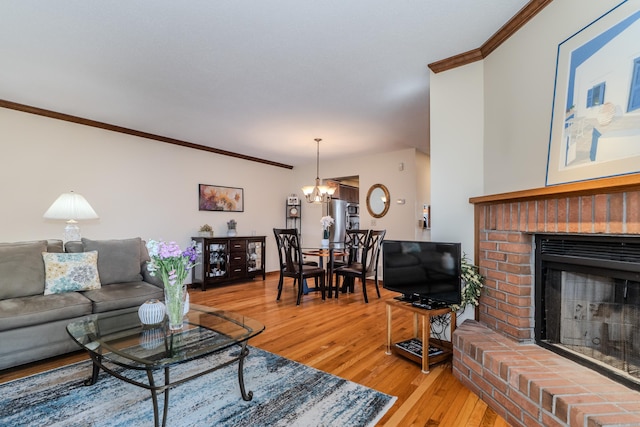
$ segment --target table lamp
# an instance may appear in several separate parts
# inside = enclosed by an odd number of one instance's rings
[[[72,192],[64,193],[58,197],[44,214],[43,217],[49,219],[66,220],[67,224],[64,231],[64,241],[77,241],[81,239],[81,235],[77,220],[94,219],[99,219],[98,215],[87,201],[82,195]]]

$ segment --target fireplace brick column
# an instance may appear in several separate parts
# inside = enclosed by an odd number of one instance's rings
[[[533,260],[534,249],[532,242],[534,233],[621,234],[640,234],[640,191],[609,192],[604,191],[583,195],[548,194],[527,199],[498,201],[476,204],[477,262],[481,272],[486,278],[484,292],[480,299],[479,320],[492,329],[518,342],[530,342],[534,339]]]
[[[480,299],[478,322],[469,319],[456,329],[453,339],[453,374],[514,427],[539,426],[603,427],[640,425],[640,392],[629,389],[587,368],[533,344],[534,336],[534,260],[533,235],[539,233],[640,235],[640,174],[470,199],[475,207],[476,237],[476,262],[485,278],[485,288]]]

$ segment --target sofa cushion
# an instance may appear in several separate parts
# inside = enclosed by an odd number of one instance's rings
[[[50,239],[48,240],[47,241],[47,252],[56,253],[60,253],[64,252],[64,248],[63,241],[58,239]]]
[[[37,295],[25,297],[0,300],[0,331],[4,331],[29,326],[53,322],[59,320],[70,319],[86,315],[91,314],[92,306],[91,301],[75,291],[69,293],[50,295]]]
[[[0,244],[0,299],[14,298],[33,295],[42,294],[44,290],[44,282],[45,276],[43,259],[41,253],[47,250],[47,241],[42,240],[40,241],[28,242],[6,243]]]
[[[42,255],[45,265],[45,284],[44,295],[48,295],[68,292],[98,289],[101,287],[97,266],[98,254],[97,250],[81,253],[51,253],[43,252]]]
[[[81,241],[67,241],[64,245],[64,252],[71,253],[79,253],[84,251],[84,247]]]
[[[98,271],[102,285],[106,285],[115,283],[134,282],[142,280],[141,271],[141,251],[142,241],[140,238],[107,240],[93,240],[82,238],[83,247],[85,252],[90,251],[98,251]]]
[[[164,299],[164,294],[163,289],[145,282],[137,281],[138,282],[118,283],[103,287],[101,289],[82,292],[84,296],[93,302],[93,313],[98,313],[139,306],[149,299]]]

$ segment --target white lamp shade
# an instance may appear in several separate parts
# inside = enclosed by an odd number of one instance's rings
[[[50,219],[69,220],[99,219],[98,215],[87,201],[82,195],[72,192],[64,193],[58,197],[44,214],[44,218]]]
[[[302,191],[304,195],[310,195],[313,191],[315,187],[313,186],[304,186],[306,187],[302,187]]]

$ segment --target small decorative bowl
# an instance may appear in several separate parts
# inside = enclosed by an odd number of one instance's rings
[[[165,306],[162,302],[157,299],[150,299],[141,305],[138,311],[139,318],[143,324],[148,325],[152,325],[161,323],[164,319],[165,315]]]

